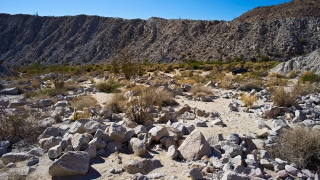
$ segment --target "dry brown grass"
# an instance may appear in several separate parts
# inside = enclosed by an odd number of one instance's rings
[[[122,92],[114,94],[111,100],[112,101],[109,101],[103,109],[110,109],[113,111],[111,112],[117,113],[121,113],[125,111],[126,101],[125,97],[124,96],[124,92]]]
[[[234,87],[231,82],[227,81],[222,81],[218,86],[219,88],[228,89],[233,89]]]
[[[273,86],[285,86],[289,83],[288,82],[286,79],[280,78],[270,78],[266,83],[265,85],[268,87]]]
[[[255,95],[249,95],[245,93],[241,95],[241,100],[244,104],[244,106],[249,107],[253,107],[253,106],[257,101],[257,96]]]
[[[207,96],[211,96],[213,95],[213,91],[209,88],[204,86],[198,85],[194,86],[193,86],[191,90],[191,92],[194,98],[200,97],[204,95]]]
[[[299,96],[299,93],[295,92],[293,88],[287,88],[287,90],[282,86],[278,87],[275,87],[269,88],[269,92],[273,101],[274,105],[282,107],[288,107],[292,106],[296,104],[296,101]]]
[[[317,130],[308,128],[308,127],[295,126],[294,129],[284,130],[277,140],[275,147],[268,150],[273,157],[281,158],[282,159],[288,161],[288,163],[295,163],[299,169],[305,168],[316,171],[320,171],[320,132]]]
[[[86,96],[82,96],[76,97],[70,102],[72,107],[74,107],[78,109],[88,108],[99,107],[98,101],[93,97],[90,95],[84,95]]]

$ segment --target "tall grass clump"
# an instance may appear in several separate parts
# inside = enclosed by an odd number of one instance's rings
[[[195,85],[197,86],[193,86],[191,89],[191,92],[194,98],[200,97],[203,96],[211,96],[213,95],[213,91],[209,88],[204,86],[199,85]]]
[[[295,163],[297,167],[302,169],[305,168],[315,171],[319,172],[320,168],[320,131],[311,128],[299,126],[296,126],[291,129],[284,130],[277,139],[274,147],[269,149],[268,150],[273,157],[282,159],[288,161],[288,163]]]
[[[122,86],[122,84],[118,82],[117,82],[113,79],[109,79],[106,81],[104,81],[96,83],[95,88],[100,91],[107,93],[114,93],[118,91],[118,88]]]
[[[72,107],[79,109],[90,108],[99,107],[98,101],[93,97],[90,95],[84,95],[86,96],[81,96],[73,98],[71,102],[70,102]]]
[[[241,95],[241,100],[244,104],[244,106],[249,107],[253,107],[254,103],[257,102],[257,96],[255,95],[248,95],[245,93]]]

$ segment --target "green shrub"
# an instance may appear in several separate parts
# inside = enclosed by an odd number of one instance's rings
[[[269,148],[268,151],[274,158],[279,158],[288,161],[288,163],[295,163],[299,169],[304,169],[304,168],[319,172],[320,168],[320,131],[306,127],[297,126],[292,129],[284,130],[280,135],[276,142],[275,146],[273,148]]]
[[[122,86],[122,84],[117,82],[113,79],[109,79],[108,81],[104,82],[100,82],[95,85],[95,88],[100,91],[107,93],[114,93],[118,91],[118,88]]]
[[[307,72],[303,72],[303,73],[300,77],[300,79],[303,83],[308,82],[312,83],[315,82],[320,82],[320,75],[318,74],[313,73],[315,72],[309,71],[305,71]]]

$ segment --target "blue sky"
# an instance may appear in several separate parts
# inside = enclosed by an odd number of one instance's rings
[[[129,19],[133,19],[138,18],[143,19],[147,19],[151,17],[159,17],[167,19],[177,19],[181,18],[184,19],[207,20],[231,20],[252,9],[259,6],[263,6],[280,4],[286,2],[290,2],[290,0],[0,0],[0,13],[17,14],[37,14],[40,16],[46,16],[51,15],[55,16],[74,15],[82,14],[93,15],[97,15],[107,17],[117,17]]]

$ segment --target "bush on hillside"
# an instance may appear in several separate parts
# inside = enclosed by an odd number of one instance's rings
[[[284,130],[280,135],[276,141],[275,147],[267,149],[274,158],[279,158],[288,161],[288,163],[295,163],[297,167],[302,169],[305,168],[316,171],[320,171],[320,131],[306,127],[297,126],[292,129]]]

